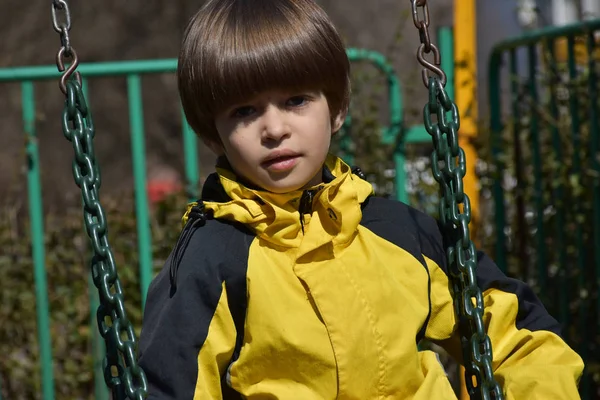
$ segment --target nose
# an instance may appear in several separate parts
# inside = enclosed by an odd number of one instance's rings
[[[262,141],[276,141],[278,142],[290,135],[290,131],[286,116],[285,110],[283,110],[274,105],[269,105],[264,112],[263,118]]]

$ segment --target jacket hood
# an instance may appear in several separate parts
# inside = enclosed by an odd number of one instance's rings
[[[255,189],[243,184],[229,168],[217,165],[217,172],[208,177],[203,189],[202,201],[206,210],[211,212],[214,218],[238,222],[253,230],[258,237],[274,245],[289,248],[300,248],[300,252],[304,254],[331,242],[335,246],[349,242],[353,237],[362,218],[361,205],[373,192],[371,184],[352,173],[352,169],[339,158],[329,154],[323,169],[324,183],[305,190],[301,190],[280,194]],[[191,209],[196,203],[191,203],[183,219],[185,223]]]

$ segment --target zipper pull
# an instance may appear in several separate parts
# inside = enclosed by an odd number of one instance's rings
[[[304,190],[300,199],[299,210],[299,215],[301,228],[303,235],[305,232],[304,225],[305,223],[304,214],[308,212],[312,211],[312,201],[314,196],[311,190]]]
[[[304,190],[300,199],[299,210],[299,215],[302,232],[304,235],[304,223],[305,225],[304,215],[308,213],[308,214],[312,214],[312,208],[314,196],[321,188],[319,188],[312,190]]]
[[[303,192],[300,200],[299,209],[301,216],[305,214],[306,213],[311,213],[312,211],[312,204],[314,197],[314,191],[312,190],[305,190]]]

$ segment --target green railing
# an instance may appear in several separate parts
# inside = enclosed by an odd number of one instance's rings
[[[584,357],[587,367],[580,386],[583,399],[598,398],[599,383],[600,299],[600,133],[599,73],[600,61],[600,19],[570,26],[546,29],[499,43],[494,47],[489,63],[489,100],[491,115],[491,136],[496,174],[492,190],[495,201],[495,259],[504,270],[530,282],[537,290],[548,309],[562,324],[566,340]]]
[[[32,253],[35,282],[38,335],[40,354],[43,400],[54,399],[54,391],[47,282],[46,277],[44,235],[44,222],[40,176],[39,146],[36,137],[35,116],[36,112],[34,82],[44,80],[58,80],[59,74],[54,65],[0,69],[0,83],[11,82],[21,82],[22,116],[27,145],[28,185],[29,208],[32,237]],[[87,93],[88,80],[100,77],[125,77],[127,85],[133,171],[134,179],[139,262],[140,285],[142,304],[145,300],[147,290],[153,275],[152,265],[150,221],[146,185],[146,175],[145,138],[143,120],[143,95],[141,85],[141,76],[151,74],[175,73],[177,59],[154,60],[80,64],[78,70],[83,78],[84,93]],[[348,56],[352,62],[370,62],[385,75],[388,84],[389,124],[382,129],[382,145],[394,146],[394,161],[396,172],[396,198],[408,202],[404,169],[406,161],[405,145],[409,143],[430,143],[431,139],[422,125],[405,128],[403,118],[402,95],[400,83],[392,67],[382,54],[373,51],[357,49],[348,49]],[[182,129],[187,195],[195,200],[199,195],[199,165],[197,152],[197,139],[182,115]],[[94,344],[95,366],[95,399],[109,399],[104,383],[102,369],[100,364],[103,352],[103,341],[97,337]],[[439,31],[439,41],[442,54],[447,55],[452,54],[452,34],[450,29],[444,28]],[[442,67],[446,72],[448,77],[447,91],[453,97],[453,58],[445,56]],[[91,325],[96,329],[95,312],[98,305],[97,295],[90,295]],[[96,289],[90,281],[90,293],[96,293]],[[352,154],[348,153],[346,157],[352,160]],[[347,118],[346,125],[351,123],[351,118]]]

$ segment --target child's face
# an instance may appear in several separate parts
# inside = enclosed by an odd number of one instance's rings
[[[332,121],[326,97],[320,92],[289,93],[277,91],[261,93],[246,103],[233,106],[217,116],[215,122],[222,144],[208,144],[218,154],[224,154],[237,174],[254,184],[266,190],[277,193],[283,193],[305,188],[321,183],[322,173],[322,166],[327,156],[332,134],[341,128],[345,115],[339,115]]]

